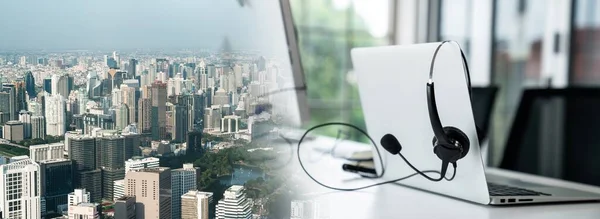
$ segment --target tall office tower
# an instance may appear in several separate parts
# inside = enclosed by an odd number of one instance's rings
[[[70,93],[69,80],[69,76],[65,74],[54,74],[51,79],[52,95],[56,95],[59,94],[64,97],[68,97]]]
[[[125,196],[136,196],[136,218],[171,218],[171,172],[169,168],[163,167],[158,168],[150,168],[128,172],[125,178],[126,187]]]
[[[206,94],[206,99],[205,103],[207,107],[209,107],[213,105],[214,93],[214,87],[208,87],[206,90],[205,96]]]
[[[203,129],[206,130],[211,130],[213,128],[212,109],[210,108],[205,108],[203,124]]]
[[[203,192],[195,190],[191,190],[181,196],[181,219],[209,219],[210,207],[213,201],[213,193],[207,192]]]
[[[115,210],[114,214],[114,218],[117,219],[135,219],[136,217],[136,207],[135,209],[136,202],[136,198],[133,196],[125,196],[115,199],[114,210]]]
[[[116,129],[121,130],[129,125],[129,115],[130,117],[129,111],[130,111],[129,107],[125,104],[121,104],[115,108],[116,116],[115,118],[116,122],[115,124],[116,128]]]
[[[199,77],[199,86],[197,86],[201,89],[199,90],[205,90],[208,86],[208,75],[206,74],[200,74]]]
[[[29,153],[30,158],[36,162],[42,161],[45,160],[50,160],[63,159],[64,157],[64,150],[65,148],[64,143],[60,142],[59,143],[43,144],[37,145],[33,145],[29,147],[30,155]]]
[[[115,51],[113,51],[113,58],[115,61],[117,65],[116,66],[117,68],[120,67],[121,63],[120,60],[121,62],[119,54]]]
[[[11,120],[16,120],[18,119],[17,114],[18,116],[17,105],[17,97],[15,85],[11,84],[3,84],[2,87],[2,92],[8,94],[8,98],[5,96],[3,99],[2,104],[6,104],[5,108],[6,108],[7,111],[2,111],[5,113],[9,114],[8,119]]]
[[[138,117],[139,119],[138,126],[141,131],[141,133],[151,133],[152,109],[151,103],[151,99],[147,98],[140,98],[138,102]]]
[[[28,98],[26,90],[26,85],[24,81],[17,81],[13,83],[15,87],[16,101],[16,109],[17,115],[22,110],[27,110],[27,102]]]
[[[200,176],[200,168],[194,167],[192,163],[186,163],[188,164],[183,164],[183,168],[171,170],[171,175],[172,199],[172,218],[181,218],[181,196],[191,190],[197,190],[198,177]]]
[[[125,174],[125,161],[133,157],[135,149],[139,146],[139,135],[128,135],[126,136],[116,135],[110,136],[96,137],[96,148],[98,152],[96,155],[97,165],[102,168],[103,192],[103,198],[109,199],[113,199],[113,182],[124,178]]]
[[[200,131],[192,131],[188,133],[186,154],[198,154],[202,152],[202,144],[201,140],[202,132]]]
[[[48,76],[48,77],[43,80],[43,92],[46,92],[52,94],[52,78]]]
[[[31,111],[31,115],[34,116],[43,116],[42,107],[41,103],[36,99],[30,99],[27,103],[27,108],[30,113]]]
[[[40,168],[41,197],[45,202],[45,207],[44,212],[49,213],[59,213],[58,209],[62,209],[68,205],[68,194],[74,190],[74,173],[72,160],[62,159],[57,159],[55,160],[44,160],[39,162]]]
[[[153,157],[148,157],[144,158],[140,157],[135,157],[125,161],[125,169],[126,173],[127,173],[134,170],[138,170],[148,168],[155,168],[159,167],[159,158]]]
[[[35,88],[36,88],[35,81],[35,79],[32,72],[31,71],[27,71],[25,77],[25,84],[27,93],[29,98],[35,98],[37,95]]]
[[[116,87],[117,88],[113,88],[111,96],[112,102],[112,106],[117,106],[121,105],[121,104],[123,100],[122,94],[120,88]]]
[[[102,206],[98,203],[80,203],[77,205],[68,207],[68,215],[69,219],[99,219],[101,218],[102,210]]]
[[[46,101],[45,99],[46,105],[45,113],[46,123],[46,131],[47,135],[56,136],[62,136],[66,131],[66,103],[64,97],[59,94],[55,95],[46,96]]]
[[[212,106],[211,107],[211,117],[213,125],[213,130],[220,130],[222,115],[222,109],[220,105],[214,105]]]
[[[225,116],[222,120],[221,127],[221,132],[226,133],[235,133],[239,131],[239,123],[240,117],[236,115],[227,115],[229,116]]]
[[[45,139],[46,135],[46,128],[45,117],[43,116],[32,116],[31,119],[31,138],[34,139]]]
[[[3,129],[3,138],[10,141],[19,142],[23,140],[24,140],[24,130],[23,123],[19,121],[9,121],[4,124]]]
[[[252,218],[251,211],[251,204],[247,198],[244,187],[239,185],[233,185],[224,192],[224,197],[220,200],[216,206],[216,219],[237,218],[243,218],[248,219]]]
[[[2,209],[2,218],[41,218],[41,214],[40,179],[40,166],[31,159],[24,159],[0,166],[0,209]]]
[[[128,109],[129,113],[127,124],[137,123],[135,122],[137,122],[136,118],[137,108],[136,87],[124,86],[122,84],[121,88],[122,96],[122,103],[126,105]]]
[[[0,119],[0,125],[1,125],[10,120],[11,115],[10,111],[10,107],[11,95],[10,93],[0,89],[0,112],[2,112],[2,116]]]
[[[91,197],[93,201],[97,201],[101,200],[102,192],[102,172],[98,169],[96,158],[97,150],[95,138],[90,136],[76,135],[72,135],[67,138],[69,148],[68,150],[69,158],[74,161],[74,168],[76,173],[75,178],[75,186],[79,188],[84,188],[91,193]]]
[[[166,105],[167,99],[166,84],[158,82],[154,82],[152,86],[152,92],[151,96],[152,100],[152,113],[151,118],[152,140],[162,140],[166,138]]]
[[[233,71],[235,79],[235,87],[241,87],[243,86],[242,73],[242,66],[238,64],[237,64],[233,67]]]
[[[129,62],[128,74],[135,77],[135,76],[139,76],[138,75],[136,71],[136,69],[138,62],[138,60],[134,59],[130,59]]]
[[[21,110],[19,114],[19,121],[23,123],[24,135],[23,133],[25,139],[31,139],[32,132],[31,127],[31,119],[32,113],[24,110]]]
[[[78,188],[83,188],[90,192],[90,198],[92,202],[101,202],[102,200],[103,179],[102,174],[103,174],[101,169],[94,169],[96,170],[82,171],[76,171],[75,178],[75,186]]]
[[[178,104],[174,106],[175,110],[174,111],[173,119],[172,134],[172,140],[176,142],[185,142],[189,129],[189,113],[188,106]]]
[[[229,103],[229,98],[226,91],[224,89],[220,88],[215,92],[213,103],[213,105],[224,105]]]
[[[207,70],[208,77],[214,78],[216,75],[216,68],[214,64],[209,64],[206,66]]]
[[[73,192],[69,193],[68,196],[68,201],[67,205],[70,206],[75,206],[81,203],[89,203],[91,200],[91,195],[89,191],[88,191],[84,188],[80,189],[74,189]]]

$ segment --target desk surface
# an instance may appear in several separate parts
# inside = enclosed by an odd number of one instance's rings
[[[306,198],[320,202],[327,206],[330,218],[469,218],[525,218],[529,219],[538,218],[600,218],[600,202],[586,203],[554,204],[510,206],[493,206],[481,205],[410,188],[396,184],[388,184],[351,192],[337,191],[325,188],[312,181],[301,169],[296,158],[289,166],[296,172],[296,180],[301,182],[304,189],[311,192],[306,194]],[[327,185],[342,188],[353,188],[372,184],[379,181],[371,179],[364,179],[350,173],[343,172],[340,167],[345,161],[327,156],[319,156],[316,162],[310,162],[307,153],[313,151],[310,147],[328,147],[324,145],[333,145],[335,139],[320,137],[310,142],[302,143],[300,153],[303,160],[303,164],[313,177]],[[492,168],[486,168],[486,172],[523,179],[531,180],[535,182],[559,186],[566,186],[587,191],[600,193],[600,188],[571,182]],[[372,146],[353,142],[347,142],[337,147],[336,151],[343,154],[360,149],[368,149]]]

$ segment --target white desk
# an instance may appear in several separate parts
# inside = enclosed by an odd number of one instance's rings
[[[312,192],[308,199],[316,200],[328,204],[330,218],[465,218],[525,218],[529,219],[538,218],[600,218],[600,202],[588,203],[560,204],[552,204],[521,206],[494,206],[480,205],[409,188],[395,184],[388,184],[352,192],[335,191],[322,187],[310,179],[300,168],[298,161],[295,159],[289,166],[295,171],[297,176],[295,180],[301,181],[304,188]],[[344,172],[340,169],[343,161],[326,156],[315,162],[309,162],[304,153],[311,151],[310,147],[315,146],[332,145],[335,139],[320,137],[313,141],[302,143],[300,154],[303,158],[303,164],[314,177],[327,185],[344,188],[352,188],[372,184],[378,181],[370,179],[363,179],[353,174]],[[600,188],[573,183],[560,180],[513,172],[488,167],[487,171],[511,177],[535,180],[535,182],[553,185],[572,186],[577,189],[600,193]],[[346,143],[338,146],[338,152],[345,153],[358,149],[372,146],[356,143]]]

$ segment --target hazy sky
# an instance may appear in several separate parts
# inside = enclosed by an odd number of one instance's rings
[[[234,49],[251,50],[262,49],[283,33],[278,1],[253,1],[250,7],[241,7],[237,0],[104,0],[100,1],[64,0],[57,1],[35,0],[1,0],[0,5],[0,50],[27,49],[104,49],[112,50],[145,48],[150,49],[159,49],[202,48],[215,49],[221,46],[224,37],[228,36]]]

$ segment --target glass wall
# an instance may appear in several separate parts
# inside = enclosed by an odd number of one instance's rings
[[[491,136],[491,149],[490,165],[496,165],[501,158],[504,147],[516,109],[519,103],[523,88],[541,86],[547,82],[541,76],[541,61],[546,13],[546,0],[496,0],[494,7],[493,44],[492,59],[492,83],[499,88],[492,119]]]
[[[600,2],[596,0],[575,0],[574,2],[572,30],[571,59],[570,83],[576,85],[600,85],[600,12]]]
[[[308,98],[310,110],[311,125],[334,121],[339,122],[348,122],[364,128],[364,122],[357,87],[352,72],[352,65],[350,57],[350,50],[355,47],[389,45],[390,33],[389,27],[390,17],[389,12],[390,0],[292,0],[292,10],[298,33],[300,51],[308,87]],[[336,135],[337,131],[332,129],[330,134]]]
[[[458,42],[466,56],[469,56],[471,29],[472,0],[441,0],[439,34],[439,40],[452,40]]]

